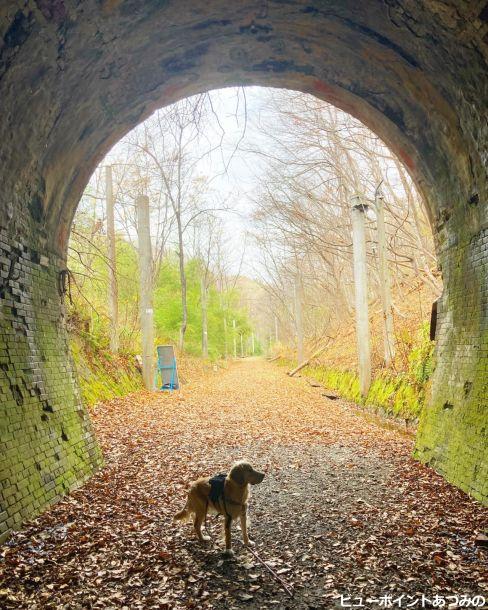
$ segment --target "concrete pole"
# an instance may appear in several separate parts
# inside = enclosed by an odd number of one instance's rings
[[[380,295],[383,309],[384,341],[384,354],[385,362],[388,366],[394,358],[395,352],[394,322],[393,318],[391,288],[387,257],[386,234],[384,214],[384,201],[380,192],[376,192],[375,203],[377,219],[378,262],[380,285]]]
[[[149,204],[149,197],[141,195],[136,198],[139,259],[140,289],[139,301],[140,309],[140,319],[142,350],[142,371],[144,383],[147,389],[152,390],[154,386],[154,339],[152,293],[152,257],[150,235]]]
[[[371,363],[370,340],[368,309],[368,299],[366,253],[365,222],[364,216],[367,206],[362,204],[358,196],[353,200],[353,206],[351,212],[355,292],[356,328],[359,367],[360,389],[362,397],[367,395],[371,382]]]
[[[202,354],[204,358],[208,358],[208,327],[207,304],[207,288],[205,276],[206,275],[202,274],[201,281],[201,300],[202,322]]]
[[[295,317],[297,340],[297,358],[298,364],[302,363],[305,359],[304,352],[304,339],[303,332],[302,309],[301,295],[299,278],[297,273],[297,275],[295,278],[294,290],[295,310]]]
[[[233,345],[234,359],[238,358],[237,357],[237,346],[236,327],[236,322],[234,318],[233,321]]]
[[[227,321],[225,317],[224,317],[223,321],[224,333],[224,358],[226,359],[228,355],[227,338]]]
[[[108,264],[108,300],[110,324],[110,352],[117,353],[119,348],[118,315],[118,291],[116,271],[115,229],[114,214],[114,203],[112,173],[112,166],[105,166],[106,195],[107,236]]]

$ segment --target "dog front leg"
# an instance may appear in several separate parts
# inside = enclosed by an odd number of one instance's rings
[[[240,518],[241,528],[243,540],[244,545],[249,546],[249,545],[253,545],[252,541],[249,540],[247,528],[247,510],[241,513]]]
[[[225,532],[225,555],[230,556],[234,555],[233,554],[232,546],[231,541],[231,533],[232,517],[228,516],[226,516],[225,520],[225,524],[224,528]]]

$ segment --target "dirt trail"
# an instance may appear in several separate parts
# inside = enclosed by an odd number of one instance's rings
[[[487,587],[487,553],[473,544],[474,535],[487,526],[486,510],[431,471],[411,460],[412,439],[360,416],[353,405],[325,398],[323,388],[313,388],[303,379],[290,379],[281,368],[260,360],[247,360],[184,387],[181,393],[133,396],[97,407],[92,418],[105,455],[106,467],[84,486],[19,532],[0,551],[0,608],[44,608],[340,608],[343,594],[343,607],[388,608],[380,598],[392,593],[395,607],[428,607],[437,594],[449,605],[456,602],[455,596],[481,594]],[[246,458],[268,474],[263,483],[252,490],[250,534],[259,553],[296,591],[291,600],[240,542],[240,531],[234,527],[236,559],[224,561],[221,555],[220,523],[211,517],[208,527],[216,539],[214,546],[201,547],[192,535],[190,525],[173,524],[172,515],[183,505],[187,481],[226,470],[236,458]]]

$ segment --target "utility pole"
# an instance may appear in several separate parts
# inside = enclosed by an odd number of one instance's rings
[[[145,195],[141,195],[136,198],[138,241],[139,259],[140,293],[139,297],[142,352],[142,371],[144,383],[147,389],[152,390],[154,385],[153,361],[154,339],[152,295],[152,257],[150,235],[149,202],[149,198]]]
[[[224,331],[224,357],[226,360],[228,355],[227,338],[227,320],[224,313],[223,325]]]
[[[117,353],[119,348],[118,325],[118,292],[116,270],[115,230],[114,213],[114,200],[113,191],[112,166],[105,166],[106,195],[107,236],[108,263],[109,261],[108,272],[108,296],[110,327],[110,352]]]
[[[351,212],[355,293],[356,327],[359,367],[360,390],[363,397],[367,395],[371,382],[371,362],[368,305],[367,272],[366,256],[365,215],[368,206],[361,203],[360,196],[354,197]]]
[[[233,345],[234,359],[238,358],[237,357],[237,347],[236,328],[236,322],[234,318],[233,321]]]
[[[303,322],[302,319],[302,307],[300,285],[298,271],[295,277],[294,291],[295,309],[295,318],[297,338],[297,356],[298,364],[301,364],[305,360],[304,351]]]
[[[390,364],[394,358],[395,353],[394,321],[393,317],[391,287],[387,257],[386,234],[384,214],[384,200],[379,186],[376,190],[375,197],[375,204],[377,220],[378,256],[378,262],[380,285],[380,294],[383,312],[384,340],[384,356],[386,365]]]
[[[204,358],[208,358],[208,332],[207,309],[207,287],[205,273],[202,273],[201,282],[201,298],[202,320],[202,354]]]

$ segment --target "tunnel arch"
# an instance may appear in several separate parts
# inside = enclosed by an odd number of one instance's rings
[[[1,504],[7,507],[0,535],[88,476],[100,464],[100,456],[80,400],[68,355],[60,286],[71,222],[80,196],[94,168],[111,146],[155,109],[196,93],[224,86],[258,85],[288,88],[312,94],[352,114],[377,133],[402,160],[427,202],[445,287],[439,311],[437,362],[430,403],[420,429],[416,453],[456,484],[483,501],[488,499],[486,420],[488,342],[487,285],[488,245],[487,166],[487,14],[481,2],[378,0],[360,4],[351,0],[237,0],[180,1],[92,0],[33,0],[25,4],[10,0],[0,10],[0,98],[3,112],[0,118],[0,241],[2,269],[0,335],[4,341],[0,386],[5,412],[2,434],[7,443]],[[35,448],[45,448],[45,461],[36,463]],[[33,502],[29,487],[41,490]]]

